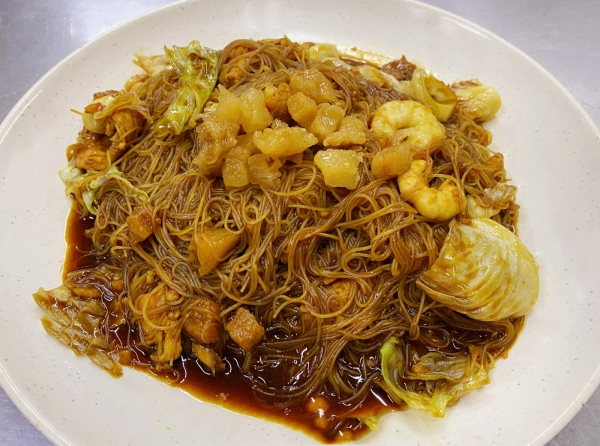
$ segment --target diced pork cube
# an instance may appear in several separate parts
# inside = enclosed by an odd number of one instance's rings
[[[337,149],[320,150],[315,156],[314,161],[321,171],[326,185],[333,187],[344,187],[350,190],[356,189],[358,185],[359,177],[358,169],[359,165],[362,160],[362,155],[351,150]]]
[[[384,149],[376,154],[372,161],[371,169],[376,179],[392,175],[399,176],[409,170],[411,163],[411,157],[410,144],[404,142],[397,145],[393,145]]]
[[[267,108],[273,117],[281,119],[289,116],[287,108],[287,100],[291,94],[290,86],[286,83],[282,83],[276,87],[269,83],[264,89],[263,92],[265,99],[265,103]]]
[[[150,204],[143,204],[131,215],[126,220],[132,235],[132,240],[135,244],[143,241],[153,233],[152,221],[153,209]]]
[[[240,98],[242,102],[242,112],[241,123],[244,130],[248,135],[256,131],[262,130],[270,125],[273,119],[265,103],[263,92],[253,87],[250,87],[241,94]]]
[[[324,139],[323,144],[325,147],[334,146],[334,147],[347,145],[360,144],[364,144],[366,141],[366,134],[363,122],[355,116],[347,116],[342,119],[339,130],[331,134]]]
[[[249,352],[261,340],[264,335],[264,329],[257,321],[254,315],[244,308],[240,307],[236,312],[233,319],[228,323],[226,328],[232,340],[239,346],[247,352]]]

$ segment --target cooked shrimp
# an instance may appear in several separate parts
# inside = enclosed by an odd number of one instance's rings
[[[425,160],[413,160],[409,170],[398,177],[398,181],[401,193],[404,193],[412,189],[416,190],[405,200],[414,205],[421,215],[432,220],[443,221],[450,219],[460,212],[460,193],[456,185],[449,181],[444,182],[439,188],[429,188],[424,181],[423,174],[427,164]]]
[[[371,129],[376,132],[383,133],[391,138],[400,130],[405,137],[405,141],[420,148],[426,148],[437,144],[445,138],[445,128],[435,117],[431,111],[423,105],[415,101],[409,100],[403,101],[395,100],[383,104],[376,112],[371,123]]]

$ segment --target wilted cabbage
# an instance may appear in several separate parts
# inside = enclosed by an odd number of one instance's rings
[[[417,364],[413,365],[412,371],[408,370],[402,341],[396,338],[389,338],[380,349],[381,359],[381,369],[384,380],[380,385],[396,402],[404,401],[410,408],[426,411],[437,417],[443,417],[447,406],[451,401],[459,398],[469,392],[477,389],[490,382],[487,369],[476,360],[480,354],[477,347],[472,347],[468,356],[464,354],[447,357],[437,352],[423,356]],[[401,383],[406,379],[435,380],[432,393],[419,393],[408,390]]]
[[[176,93],[175,98],[164,115],[156,124],[155,132],[160,136],[170,133],[171,134],[178,135],[188,127],[195,127],[197,119],[216,84],[218,73],[218,52],[201,46],[198,41],[193,41],[186,47],[179,47],[175,46],[171,49],[165,48],[165,52],[172,66],[179,78],[180,86]]]
[[[484,189],[485,194],[477,197],[471,195],[467,195],[467,215],[471,218],[490,218],[509,206],[509,204],[515,201],[516,187],[503,182],[499,182],[495,186]]]
[[[152,120],[148,112],[147,105],[137,97],[135,93],[126,91],[122,91],[115,95],[108,94],[100,97],[91,102],[86,109],[91,108],[97,104],[98,111],[91,113],[86,111],[82,116],[84,126],[90,131],[96,133],[103,134],[107,133],[107,120],[112,115],[120,111],[128,110],[136,112],[148,120]],[[128,133],[141,128],[143,124],[143,120],[137,124],[136,129],[128,129]]]
[[[453,220],[450,225],[450,230],[438,258],[429,270],[425,271],[417,281],[417,286],[433,299],[458,312],[465,314],[474,319],[484,321],[495,321],[508,317],[516,317],[524,315],[531,310],[538,297],[539,285],[538,267],[532,255],[518,238],[506,228],[492,220],[486,218]]]
[[[328,44],[315,44],[310,47],[308,53],[310,60],[317,63],[322,63],[327,61],[331,61],[335,64],[341,63],[347,65],[340,60],[340,55],[336,45]]]
[[[488,86],[482,85],[475,81],[470,81],[453,85],[452,87],[461,103],[461,109],[470,118],[477,122],[483,122],[488,120],[495,116],[501,105],[501,99],[499,93],[493,88]]]
[[[47,333],[54,337],[67,346],[77,355],[85,355],[114,376],[118,377],[122,375],[122,368],[119,362],[119,354],[108,345],[101,333],[103,320],[107,310],[98,299],[83,300],[72,293],[65,285],[49,291],[40,288],[33,296],[36,302],[46,313],[42,318],[42,324]]]
[[[149,76],[153,76],[163,71],[171,70],[172,66],[170,65],[169,60],[165,55],[148,56],[140,55],[136,55],[137,60],[132,61],[137,65],[140,66],[143,70],[147,72]]]
[[[429,108],[437,119],[441,122],[446,122],[452,114],[457,102],[457,98],[455,92],[449,87],[430,74],[428,75],[424,69],[416,69],[410,82],[403,82],[402,91],[407,94],[420,101]]]
[[[113,164],[105,173],[99,172],[89,171],[85,173],[71,164],[70,164],[59,171],[59,175],[65,184],[65,194],[68,196],[74,196],[76,200],[85,205],[87,209],[91,214],[96,215],[97,211],[97,205],[98,191],[108,180],[113,179],[119,182],[130,197],[135,198],[140,202],[145,203],[149,201],[149,197],[145,192],[131,184],[128,180],[124,178],[122,172]]]

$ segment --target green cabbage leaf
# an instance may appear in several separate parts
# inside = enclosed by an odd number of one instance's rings
[[[404,402],[411,408],[428,412],[437,417],[444,417],[447,405],[469,392],[475,390],[490,382],[486,368],[472,358],[480,356],[472,351],[467,355],[448,357],[436,352],[427,354],[418,359],[417,363],[412,366],[412,370],[408,370],[402,344],[397,338],[389,338],[380,349],[382,374],[384,381],[379,384],[390,396],[397,403]],[[429,380],[435,380],[432,393],[419,393],[408,390],[400,383],[406,379]]]
[[[204,47],[197,41],[193,41],[186,47],[179,47],[175,46],[171,49],[165,47],[165,53],[171,65],[179,77],[179,86],[173,101],[164,115],[156,124],[154,130],[158,137],[163,137],[169,134],[178,135],[188,128],[195,128],[197,120],[205,104],[209,98],[216,84],[218,76],[218,52]]]
[[[399,90],[403,93],[407,94],[420,101],[431,110],[435,117],[441,122],[446,122],[450,117],[457,103],[457,98],[455,92],[449,87],[424,70],[419,68],[414,71],[411,81],[401,81]]]
[[[128,180],[124,178],[122,173],[114,164],[104,173],[89,171],[85,173],[71,164],[59,171],[59,175],[65,184],[65,194],[68,196],[72,195],[77,198],[80,197],[89,212],[94,215],[97,215],[98,198],[97,194],[101,187],[109,180],[113,179],[121,183],[122,189],[129,197],[137,199],[140,203],[145,203],[149,201],[148,195],[142,190],[132,185]]]

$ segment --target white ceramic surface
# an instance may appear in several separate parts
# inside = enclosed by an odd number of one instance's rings
[[[19,407],[44,434],[57,444],[203,444],[208,441],[234,445],[254,442],[269,445],[311,443],[301,432],[208,405],[131,369],[117,381],[84,358],[79,358],[45,334],[39,322],[40,313],[30,296],[39,286],[58,286],[64,250],[64,224],[68,207],[56,171],[64,165],[64,148],[75,139],[81,120],[68,110],[85,106],[94,91],[120,87],[133,72],[132,53],[142,49],[155,54],[166,44],[184,45],[194,38],[216,49],[236,38],[288,36],[296,40],[322,41],[355,46],[390,55],[418,60],[446,81],[476,77],[500,90],[504,104],[497,117],[486,126],[494,135],[493,148],[506,154],[507,170],[519,187],[518,200],[522,207],[519,228],[521,238],[537,257],[541,275],[541,296],[508,360],[499,362],[492,374],[492,384],[462,399],[442,420],[415,411],[384,416],[379,430],[358,442],[366,444],[545,444],[576,412],[598,384],[600,359],[600,308],[596,297],[600,290],[600,232],[597,227],[600,199],[593,182],[600,159],[599,132],[565,90],[535,63],[514,48],[479,27],[425,5],[399,1],[380,1],[373,5],[363,1],[282,1],[223,2],[205,1],[173,5],[140,18],[109,32],[64,60],[31,89],[0,126],[0,280],[3,292],[0,301],[0,383]]]

